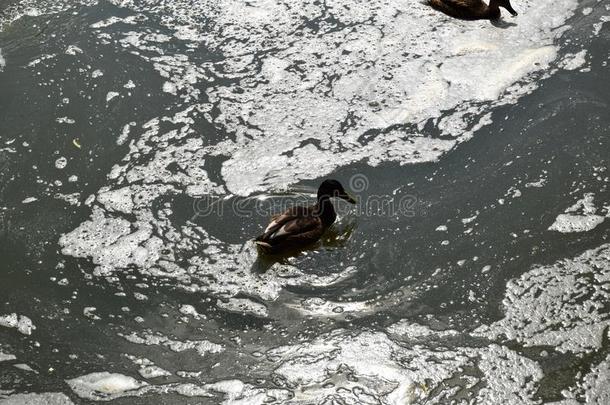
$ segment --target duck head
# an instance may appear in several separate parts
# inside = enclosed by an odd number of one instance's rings
[[[513,8],[510,2],[510,0],[492,0],[492,2],[494,2],[500,7],[502,7],[506,9],[512,16],[517,16],[518,14]]]
[[[318,190],[318,200],[319,200],[325,197],[330,198],[334,197],[342,199],[352,204],[356,204],[356,199],[347,193],[342,185],[339,181],[333,179],[329,179],[322,182]]]

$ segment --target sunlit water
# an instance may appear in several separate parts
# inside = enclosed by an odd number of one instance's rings
[[[609,403],[610,365],[610,202],[608,161],[610,2],[588,0],[516,1],[519,16],[499,23],[453,21],[415,0],[359,1],[112,0],[100,1],[0,1],[0,401],[10,404],[114,402],[128,404],[304,403],[393,404],[418,403],[538,404]],[[326,177],[338,178],[359,197],[356,207],[338,202],[339,220],[320,243],[299,255],[275,259],[259,257],[251,241],[274,212],[298,201],[312,202],[317,185]]]

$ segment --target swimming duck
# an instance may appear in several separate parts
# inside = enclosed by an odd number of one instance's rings
[[[317,194],[317,204],[309,206],[296,206],[289,209],[280,215],[274,216],[262,235],[258,236],[254,241],[264,253],[274,254],[281,253],[309,245],[319,240],[324,233],[336,220],[336,213],[330,198],[339,198],[347,201],[352,204],[356,203],[355,199],[347,193],[339,181],[328,179],[320,184]]]
[[[475,20],[482,19],[497,20],[501,17],[500,7],[504,8],[514,16],[518,14],[512,7],[509,0],[489,0],[489,5],[485,4],[482,0],[427,0],[428,4],[432,7],[450,16],[461,19],[468,20]]]

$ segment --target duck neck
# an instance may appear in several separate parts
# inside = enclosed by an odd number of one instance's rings
[[[316,206],[315,215],[319,216],[325,226],[330,226],[335,221],[336,217],[336,213],[333,205],[329,197],[325,195],[321,195],[323,196],[318,196],[318,202]]]

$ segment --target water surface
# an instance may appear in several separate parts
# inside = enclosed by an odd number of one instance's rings
[[[500,24],[454,21],[417,2],[391,1],[353,2],[213,1],[162,1],[144,0],[61,2],[30,0],[0,2],[0,267],[0,398],[7,403],[200,403],[607,403],[610,360],[608,341],[610,280],[608,138],[608,25],[610,5],[604,1],[519,2],[519,15]],[[356,208],[338,203],[339,219],[321,243],[302,254],[280,260],[259,257],[250,240],[266,225],[266,214],[295,201],[312,201],[317,185],[328,176],[339,179],[359,196]]]

